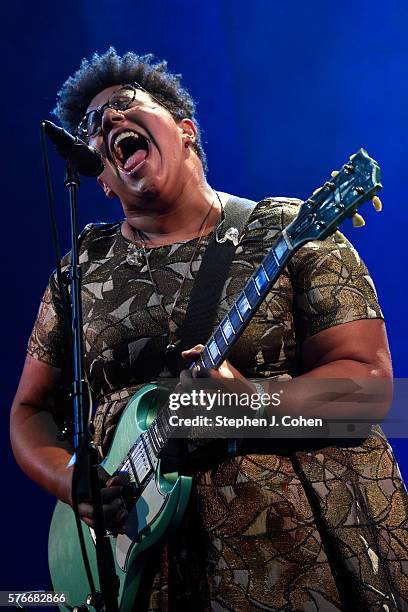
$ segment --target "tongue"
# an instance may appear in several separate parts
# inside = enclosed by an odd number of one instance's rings
[[[139,149],[132,155],[127,159],[124,165],[124,169],[127,171],[131,171],[147,157],[147,151],[143,149]]]

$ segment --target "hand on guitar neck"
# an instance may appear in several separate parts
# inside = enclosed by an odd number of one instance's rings
[[[191,378],[208,377],[220,383],[225,387],[228,387],[228,382],[233,380],[234,386],[234,391],[244,393],[251,394],[256,392],[256,387],[235,368],[228,359],[225,359],[217,369],[201,370],[198,366],[191,369],[183,370],[180,375],[180,385],[187,390],[191,387]],[[182,352],[182,357],[189,363],[197,361],[205,345],[199,344],[192,348]]]

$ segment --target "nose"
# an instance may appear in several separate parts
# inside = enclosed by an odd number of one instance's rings
[[[121,121],[125,120],[125,116],[123,112],[115,109],[109,108],[104,109],[102,117],[102,129],[105,134],[109,133],[110,130]]]

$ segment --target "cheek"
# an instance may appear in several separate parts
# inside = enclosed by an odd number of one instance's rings
[[[99,184],[102,188],[108,197],[114,197],[120,188],[121,182],[120,178],[117,174],[116,170],[107,159],[105,162],[105,168],[97,180]]]

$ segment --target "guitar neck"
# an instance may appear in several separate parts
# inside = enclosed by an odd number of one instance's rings
[[[226,358],[250,321],[296,250],[293,245],[286,228],[281,234],[262,262],[250,278],[227,314],[222,320],[206,344],[197,363],[191,366],[199,365],[202,369],[218,368]]]

